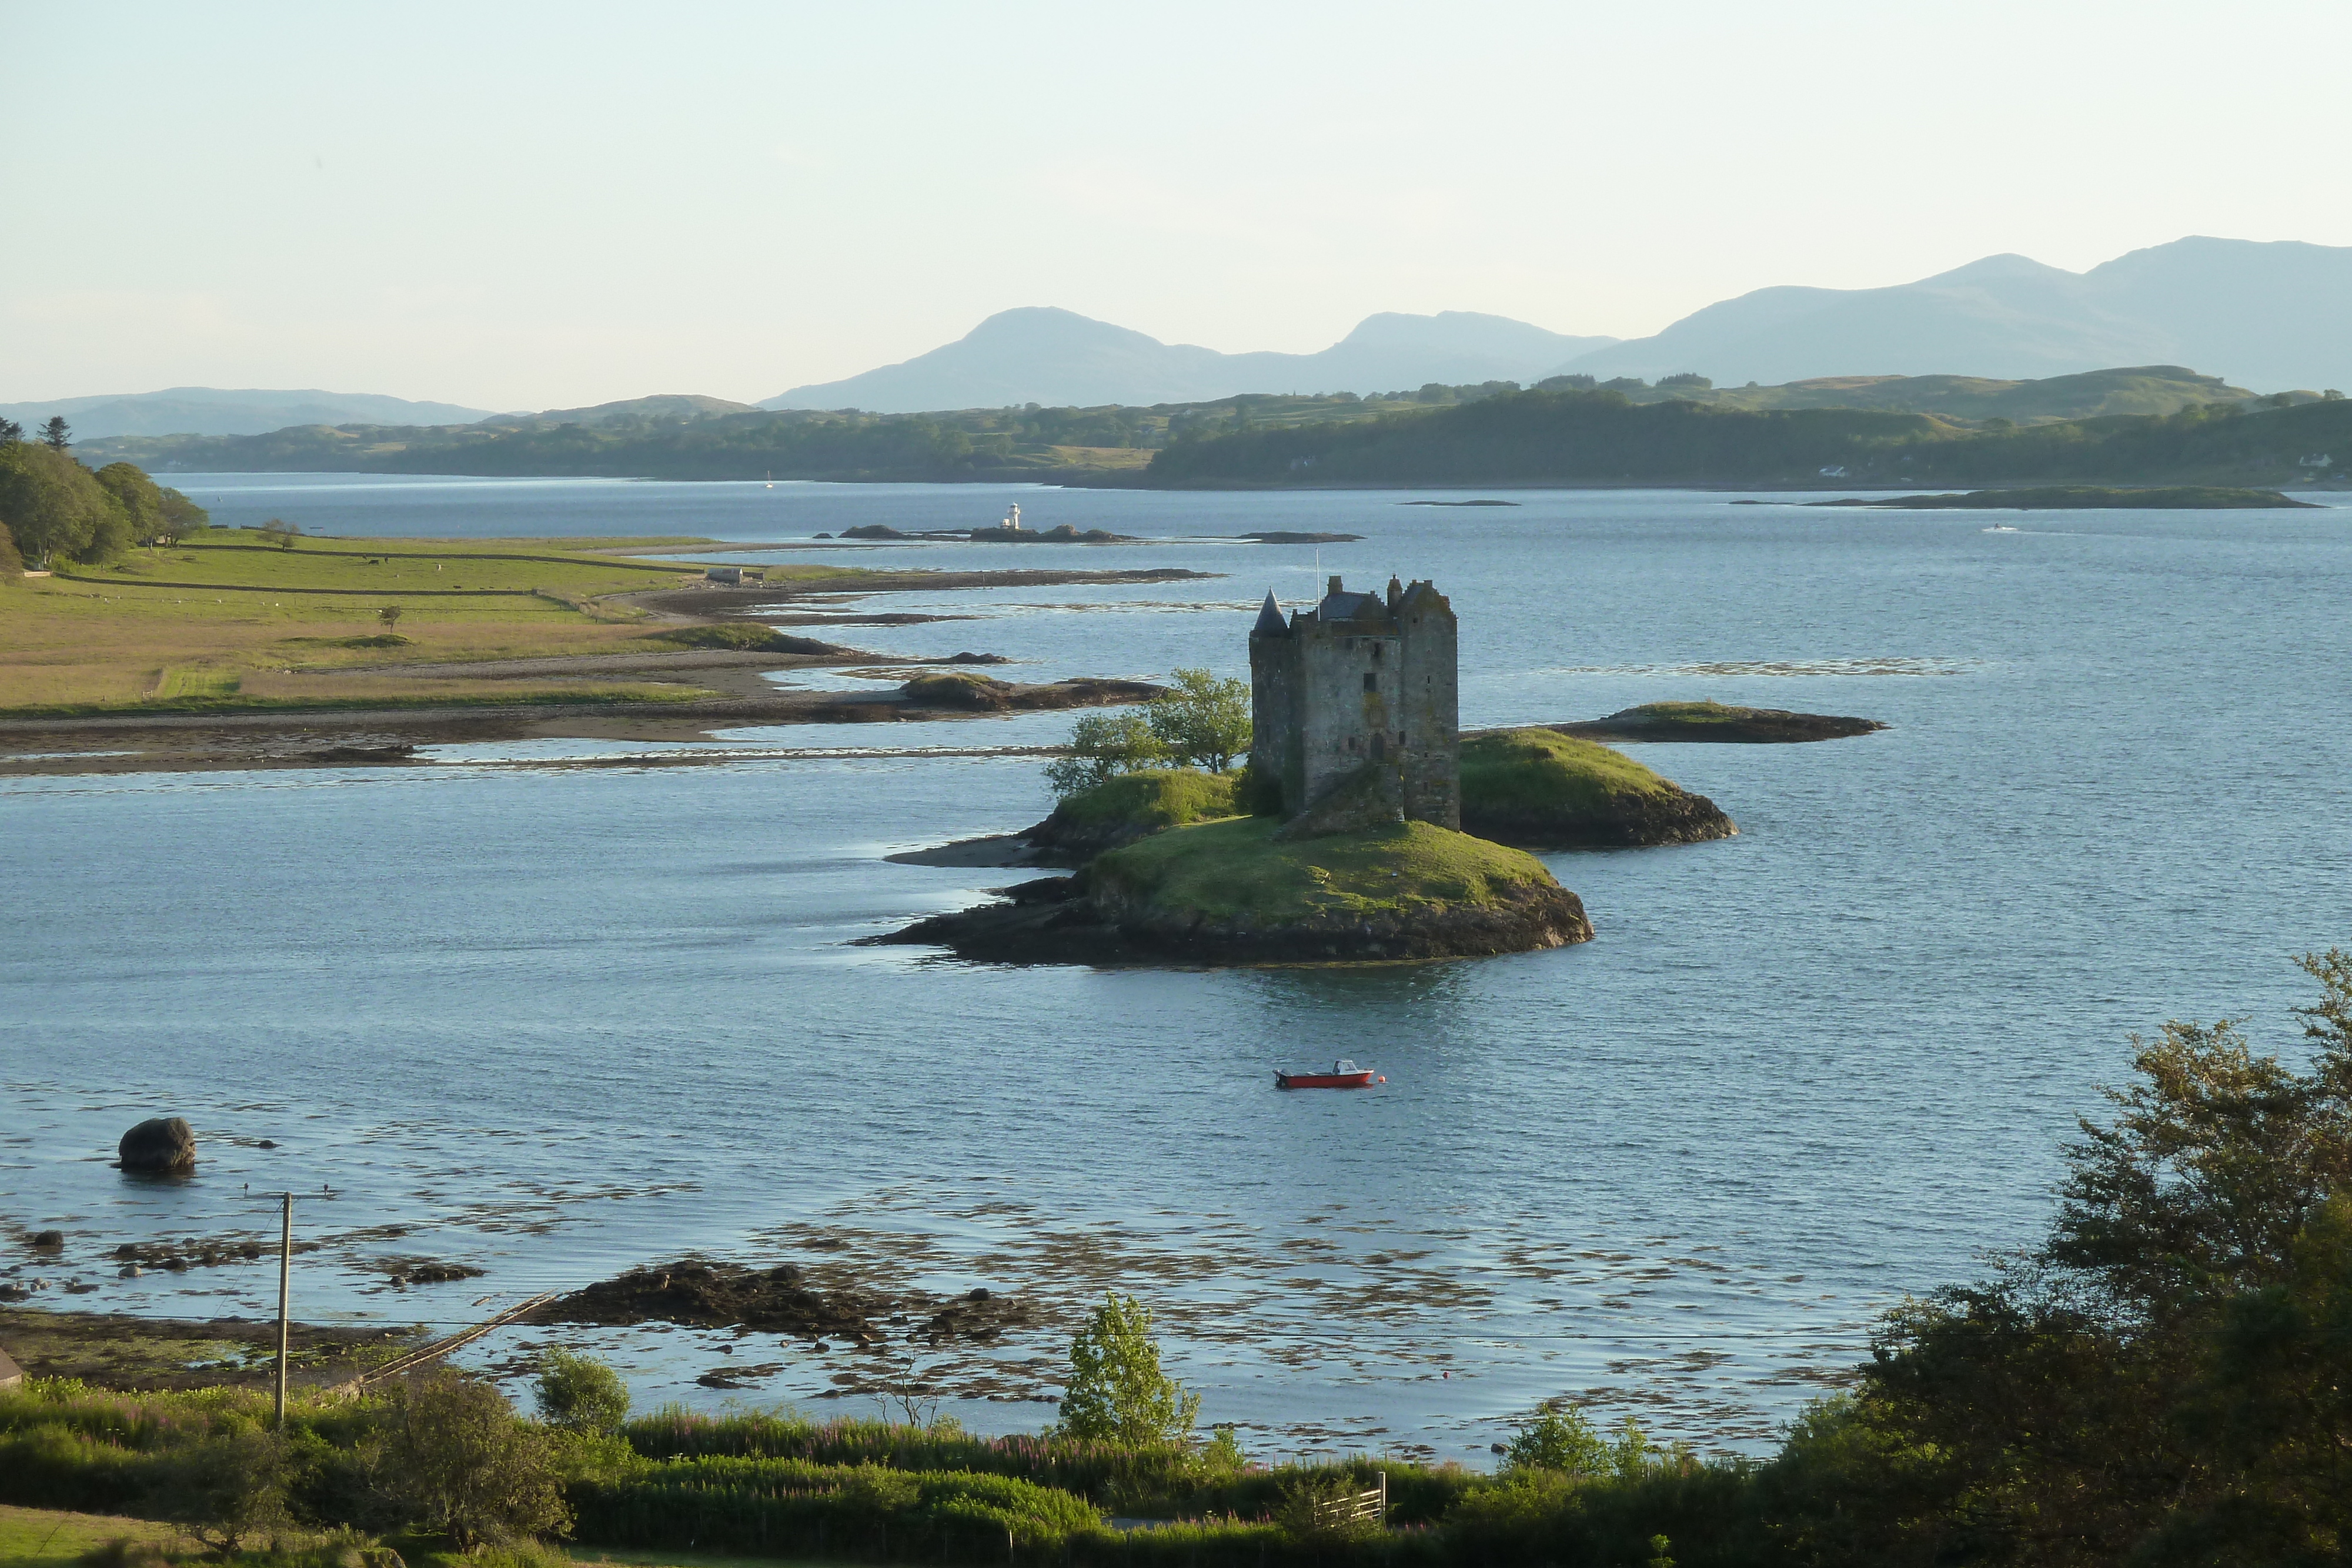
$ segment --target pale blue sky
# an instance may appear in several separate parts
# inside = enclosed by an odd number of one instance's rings
[[[0,402],[197,384],[371,391],[499,408],[572,405],[666,391],[753,399],[919,353],[1005,307],[1045,303],[1220,350],[1318,350],[1377,309],[1495,311],[1566,332],[1640,336],[1711,300],[1776,282],[1857,287],[1904,281],[2003,250],[2074,269],[2189,233],[2352,246],[2343,159],[2352,5],[1895,4],[919,5],[118,5],[0,0],[0,141],[10,168],[0,242]]]

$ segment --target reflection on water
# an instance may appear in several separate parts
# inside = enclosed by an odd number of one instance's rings
[[[1050,1325],[982,1356],[747,1347],[782,1370],[734,1394],[694,1381],[728,1358],[696,1333],[592,1330],[651,1400],[792,1399],[869,1414],[877,1382],[918,1361],[961,1391],[946,1406],[982,1430],[1039,1426],[1072,1317],[1108,1284],[1162,1306],[1175,1369],[1262,1448],[1374,1446],[1477,1460],[1514,1411],[1572,1392],[1706,1443],[1752,1448],[1861,1354],[1872,1312],[2028,1237],[2047,1215],[2055,1145],[2126,1063],[2126,1035],[2169,1017],[2253,1012],[2264,1043],[2295,1050],[2288,955],[2352,936],[2344,690],[2352,551],[2331,513],[2076,516],[2064,534],[1985,537],[1978,520],[1742,507],[1711,496],[1522,493],[1520,507],[1473,513],[1399,507],[1391,495],[1020,495],[1025,517],[1160,535],[1313,528],[1366,534],[1348,547],[1028,547],[1017,564],[1225,569],[1223,581],[871,596],[857,608],[983,616],[857,633],[891,658],[1002,652],[1013,679],[1242,670],[1248,608],[1266,585],[1300,598],[1323,572],[1434,577],[1462,612],[1465,725],[1597,716],[1645,700],[1699,697],[1879,717],[1895,727],[1861,739],[1790,747],[1648,746],[1638,755],[1733,813],[1739,838],[1683,849],[1550,857],[1599,927],[1590,946],[1475,964],[1210,973],[988,968],[855,942],[1023,874],[885,863],[885,852],[1033,823],[1050,804],[1034,758],[955,754],[1053,743],[1072,716],[731,728],[703,743],[516,742],[432,747],[425,768],[9,780],[0,786],[0,864],[11,938],[0,954],[0,1218],[66,1228],[68,1254],[37,1272],[99,1285],[73,1304],[174,1312],[268,1310],[275,1272],[246,1264],[121,1280],[105,1256],[120,1239],[266,1232],[265,1190],[332,1188],[297,1217],[328,1248],[297,1270],[301,1311],[446,1323],[691,1249],[828,1261],[936,1288],[1020,1290],[1050,1308]],[[631,486],[362,485],[182,486],[220,514],[427,534],[711,533],[749,539],[1002,511],[994,488]],[[209,1155],[193,1182],[130,1186],[104,1161],[123,1128],[159,1111],[189,1114]],[[1349,1055],[1389,1078],[1363,1094],[1280,1093],[1272,1071]],[[482,1280],[398,1291],[363,1260],[395,1253],[478,1263]],[[988,546],[857,556],[962,567]],[[539,1330],[487,1341],[482,1364],[511,1367]],[[626,764],[699,750],[737,758],[698,768]]]

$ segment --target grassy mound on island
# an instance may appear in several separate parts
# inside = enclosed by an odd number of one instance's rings
[[[1355,832],[1278,841],[1273,818],[1239,817],[1170,830],[1097,858],[1071,882],[1085,920],[1114,931],[1126,946],[1156,956],[1220,962],[1318,962],[1479,956],[1524,951],[1589,940],[1593,933],[1580,902],[1528,853],[1423,821],[1407,821]]]
[[[1423,906],[1476,907],[1506,904],[1530,886],[1558,887],[1550,873],[1534,855],[1420,821],[1381,829],[1284,842],[1273,839],[1281,823],[1271,818],[1230,818],[1153,836],[1096,859],[1084,877],[1090,892],[1136,909],[1200,916],[1222,922],[1271,925],[1396,914]]]
[[[1233,817],[1164,831],[1095,858],[1075,876],[1045,879],[1010,890],[1010,900],[929,919],[875,941],[947,946],[965,958],[1019,963],[1318,963],[1480,956],[1525,951],[1590,940],[1592,931],[1580,902],[1530,854],[1420,821],[1297,841],[1277,841],[1275,818]]]
[[[1731,820],[1705,797],[1690,793],[1624,754],[1593,741],[1541,727],[1470,735],[1462,741],[1463,821],[1465,831],[1504,842],[1538,848],[1627,847],[1697,841],[1731,836],[1738,831]]]
[[[1149,768],[1120,774],[1062,800],[1050,816],[1024,834],[1032,850],[1053,856],[1062,863],[1079,864],[1096,855],[1171,828],[1236,815],[1239,773],[1213,774],[1192,768]]]

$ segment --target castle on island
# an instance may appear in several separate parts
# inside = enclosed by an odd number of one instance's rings
[[[1403,586],[1391,577],[1385,594],[1345,591],[1340,576],[1332,576],[1318,606],[1286,618],[1270,591],[1250,634],[1255,763],[1274,772],[1279,782],[1286,831],[1335,831],[1384,821],[1419,820],[1459,830],[1461,808],[1456,618],[1448,600],[1425,580]]]

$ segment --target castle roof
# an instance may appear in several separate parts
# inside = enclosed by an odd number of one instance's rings
[[[1418,608],[1443,609],[1451,613],[1450,601],[1435,589],[1433,582],[1426,580],[1417,580],[1404,590],[1397,600],[1400,612]]]
[[[1327,594],[1318,606],[1318,618],[1326,622],[1363,618],[1387,619],[1388,607],[1384,600],[1377,594],[1342,591],[1336,591]]]
[[[1273,591],[1269,590],[1252,631],[1252,635],[1267,635],[1286,634],[1288,629]]]

